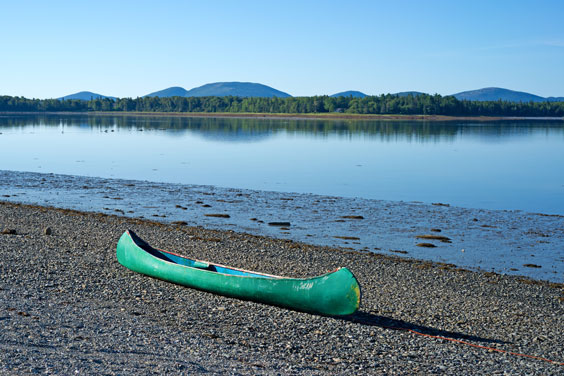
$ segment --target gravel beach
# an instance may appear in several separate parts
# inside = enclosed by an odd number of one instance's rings
[[[564,373],[564,298],[562,284],[535,281],[521,277],[467,271],[448,265],[311,245],[233,232],[164,224],[140,219],[0,202],[0,374],[191,374],[195,373],[230,374],[459,374],[557,375]],[[121,234],[129,228],[156,247],[176,251],[196,258],[267,273],[295,277],[314,276],[344,265],[354,272],[362,287],[361,311],[351,317],[339,318],[324,317],[218,296],[171,284],[129,271],[118,263],[115,256],[115,246]],[[470,344],[545,358],[556,362],[520,356],[467,345]],[[440,338],[417,335],[412,331]]]

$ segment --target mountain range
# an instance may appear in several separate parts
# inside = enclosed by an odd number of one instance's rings
[[[564,97],[547,97],[547,98],[524,92],[510,90],[502,88],[493,87],[489,87],[476,90],[460,92],[452,95],[460,100],[479,101],[495,101],[500,100],[512,102],[541,102],[564,101]]]
[[[275,97],[284,98],[291,97],[291,95],[268,86],[258,83],[242,82],[217,82],[208,84],[188,90],[181,87],[173,87],[147,94],[143,97],[171,97],[175,96],[184,97],[225,96],[254,97]],[[545,102],[564,101],[564,97],[543,97],[528,93],[501,88],[491,87],[475,90],[460,92],[452,95],[460,100],[479,101],[495,101],[500,100],[514,102]],[[107,96],[87,91],[77,93],[59,98],[57,99],[74,99],[89,100],[99,98],[117,99],[115,97]],[[359,91],[354,91],[350,90],[337,93],[329,96],[334,97],[340,97],[338,96],[361,98],[368,96],[368,95]],[[406,91],[393,94],[401,97],[411,95],[416,96],[424,93],[416,91]]]
[[[77,93],[58,98],[56,99],[63,100],[83,100],[88,101],[94,99],[106,98],[113,99],[113,100],[117,99],[116,97],[101,95],[103,94],[99,94],[88,91],[82,91]]]
[[[367,96],[368,95],[359,91],[343,91],[345,92],[340,92],[329,96],[332,97],[349,97],[351,96],[357,98],[362,98]]]
[[[245,82],[218,82],[208,84],[188,90],[180,87],[173,87],[145,95],[147,97],[168,97],[172,96],[189,97],[220,96],[258,97],[278,97],[283,98],[290,97],[291,95],[262,84]]]

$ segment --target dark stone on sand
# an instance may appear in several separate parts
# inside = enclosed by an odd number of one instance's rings
[[[436,245],[429,243],[419,243],[417,244],[416,245],[416,246],[421,247],[431,248],[435,248],[436,246]]]
[[[210,214],[203,214],[208,217],[227,218],[230,218],[230,215],[228,214],[216,213],[212,213]]]
[[[17,233],[15,229],[4,229],[2,232],[3,235],[16,235]]]
[[[52,235],[52,231],[51,227],[46,227],[44,230],[44,234],[47,235]]]
[[[291,223],[289,222],[269,222],[268,225],[272,226],[276,226],[287,227],[291,226]]]

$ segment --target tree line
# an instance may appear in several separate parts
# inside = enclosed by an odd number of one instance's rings
[[[326,113],[404,115],[488,116],[549,117],[564,117],[564,102],[541,102],[475,101],[459,100],[452,96],[431,95],[425,94],[401,96],[388,94],[377,96],[368,96],[363,98],[318,96],[281,98],[237,97],[232,96],[218,97],[147,97],[111,99],[103,98],[88,100],[30,99],[22,97],[0,96],[0,111],[7,112],[90,112],[94,111],[117,112],[150,112],[259,113],[305,114]]]

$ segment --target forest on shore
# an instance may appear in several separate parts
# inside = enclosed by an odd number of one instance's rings
[[[108,99],[100,98],[88,100],[38,99],[30,99],[22,97],[0,96],[0,112],[87,112],[91,111],[116,112],[164,112],[187,113],[255,113],[290,114],[342,113],[349,114],[401,115],[487,116],[544,117],[564,117],[564,102],[523,102],[493,101],[475,101],[459,100],[452,96],[447,96],[422,94],[402,96],[390,94],[376,96],[368,96],[363,98],[322,96],[277,98],[224,96],[224,97],[148,97]]]

